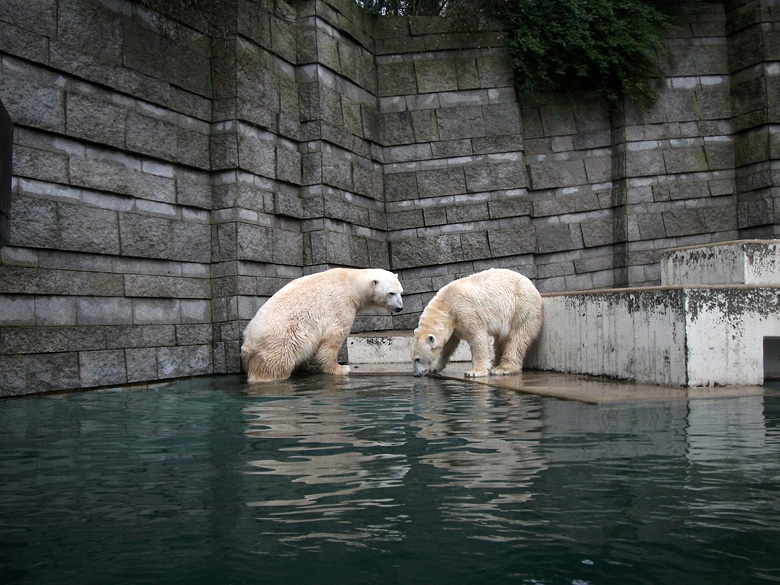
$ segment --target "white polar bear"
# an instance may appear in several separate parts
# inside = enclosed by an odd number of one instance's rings
[[[396,275],[386,270],[335,268],[326,271],[305,276],[290,282],[271,297],[258,311],[244,331],[241,358],[250,382],[287,379],[298,366],[312,367],[327,374],[346,375],[350,370],[348,366],[339,365],[337,361],[338,352],[350,331],[357,313],[371,308],[390,312],[403,310],[402,293],[403,289]]]
[[[441,371],[446,365],[462,338],[470,344],[472,357],[472,369],[465,373],[466,377],[476,377],[520,373],[529,346],[538,335],[542,325],[542,296],[528,278],[509,269],[490,269],[456,280],[443,287],[424,309],[415,332],[412,354],[414,375],[418,377]],[[489,339],[493,336],[495,355],[491,368]]]

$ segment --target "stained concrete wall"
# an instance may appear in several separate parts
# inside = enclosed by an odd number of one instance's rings
[[[606,112],[593,95],[553,95],[546,105],[516,98],[501,35],[489,27],[471,33],[449,20],[368,17],[350,0],[307,0],[290,4],[269,0],[220,3],[220,37],[209,40],[197,19],[174,23],[130,0],[9,0],[0,4],[0,98],[15,125],[8,243],[0,249],[0,393],[9,394],[149,381],[181,376],[238,371],[241,330],[260,305],[289,279],[331,266],[378,266],[398,271],[407,292],[406,311],[396,316],[361,317],[355,330],[411,329],[427,301],[447,281],[489,266],[507,266],[527,274],[546,292],[660,284],[662,249],[745,237],[765,238],[777,233],[776,141],[777,19],[769,1],[667,3],[678,27],[670,40],[676,56],[654,109]]]

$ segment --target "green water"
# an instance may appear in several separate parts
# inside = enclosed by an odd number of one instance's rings
[[[187,380],[157,389],[106,391],[0,400],[0,583],[51,584],[442,584],[747,584],[780,582],[780,400],[763,397],[600,406],[541,398],[469,383],[407,376],[348,377],[308,376],[274,384],[249,386],[240,376]]]

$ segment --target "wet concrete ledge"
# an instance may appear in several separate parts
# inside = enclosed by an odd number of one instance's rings
[[[536,370],[524,370],[521,374],[501,377],[491,376],[483,378],[465,378],[463,373],[471,367],[469,362],[452,363],[440,374],[433,376],[442,379],[450,379],[541,396],[596,404],[613,403],[691,400],[721,398],[736,398],[760,396],[774,396],[780,398],[780,392],[759,386],[691,387],[677,387],[633,382],[579,374],[569,374]],[[412,376],[411,361],[401,363],[367,364],[351,364],[352,375],[379,375],[388,374]]]

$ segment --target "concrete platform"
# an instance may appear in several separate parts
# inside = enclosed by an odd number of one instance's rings
[[[538,374],[523,374],[522,380],[494,378],[475,382],[523,390],[530,388],[544,395],[583,399],[590,392],[586,389],[598,380],[593,392],[601,401],[613,396],[628,400],[633,396],[681,397],[759,394],[766,379],[780,378],[780,241],[749,240],[670,250],[661,255],[663,286],[631,289],[612,289],[543,295],[544,323],[539,338],[527,354],[525,368]],[[351,335],[346,343],[349,361],[356,371],[381,370],[411,372],[412,331]],[[468,344],[461,343],[444,375],[452,376],[460,362],[465,370],[471,358]],[[585,375],[563,378],[551,373]]]
[[[464,372],[471,367],[467,361],[448,365],[443,373],[431,376],[442,379],[451,379],[525,393],[566,400],[573,400],[595,404],[607,403],[734,398],[763,395],[780,397],[780,392],[760,386],[693,387],[686,388],[636,383],[592,376],[567,374],[534,370],[525,370],[522,374],[514,376],[490,377],[474,379],[464,377]],[[351,364],[352,371],[351,375],[379,375],[388,374],[413,376],[410,362],[402,363],[372,364]]]

